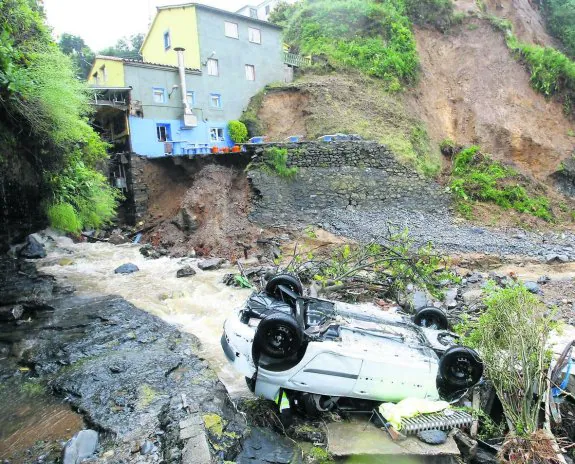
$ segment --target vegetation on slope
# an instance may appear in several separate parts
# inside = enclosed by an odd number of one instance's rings
[[[575,58],[575,2],[572,0],[543,0],[544,11],[547,21],[547,25],[552,34],[559,39],[562,43],[566,52],[571,58]]]
[[[90,111],[88,90],[75,76],[76,71],[69,57],[63,54],[53,41],[45,25],[42,12],[34,0],[6,0],[0,3],[0,133],[14,134],[25,156],[29,156],[37,170],[45,175],[45,187],[49,193],[46,209],[52,219],[58,218],[53,225],[68,231],[76,232],[82,227],[100,227],[113,217],[115,205],[115,192],[95,169],[96,163],[106,158],[106,146],[90,126],[87,118]]]
[[[548,198],[543,195],[531,195],[526,188],[528,182],[513,169],[493,160],[488,156],[480,152],[480,147],[473,146],[458,152],[453,160],[452,179],[450,186],[451,191],[459,201],[459,211],[465,215],[471,215],[471,202],[475,201],[493,203],[505,209],[513,209],[519,212],[528,214],[549,221],[553,221],[553,215]]]

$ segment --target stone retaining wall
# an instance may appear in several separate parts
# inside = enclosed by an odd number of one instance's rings
[[[376,210],[381,207],[392,205],[415,211],[446,211],[450,204],[450,197],[439,184],[420,175],[412,169],[400,163],[388,148],[375,142],[351,141],[347,142],[312,142],[293,144],[271,144],[264,146],[251,146],[254,156],[248,175],[257,196],[252,216],[254,220],[265,223],[276,223],[286,221],[316,222],[324,209],[355,209]],[[282,178],[275,174],[272,169],[262,168],[265,164],[264,150],[272,146],[288,149],[288,166],[298,168],[297,175],[291,179]]]

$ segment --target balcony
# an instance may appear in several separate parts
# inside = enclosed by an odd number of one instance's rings
[[[284,63],[291,66],[298,67],[310,66],[312,61],[310,57],[306,57],[288,52],[284,52]]]

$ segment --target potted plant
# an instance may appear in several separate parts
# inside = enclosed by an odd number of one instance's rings
[[[233,153],[237,153],[241,151],[241,147],[238,145],[234,145],[231,150]]]
[[[221,151],[223,152],[221,153],[228,153],[230,152],[230,148],[226,146],[227,147],[223,147]]]
[[[211,149],[211,153],[213,154],[217,154],[218,152],[218,148],[217,146],[213,146]]]

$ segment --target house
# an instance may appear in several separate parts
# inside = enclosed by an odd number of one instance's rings
[[[215,146],[220,147],[233,145],[227,133],[228,121],[240,118],[251,97],[270,83],[284,81],[285,67],[281,28],[268,22],[196,3],[159,7],[141,50],[143,61],[103,56],[97,56],[87,81],[94,88],[94,103],[97,107],[96,124],[118,151],[127,151],[148,157],[158,157],[168,155],[190,155],[206,152]]]
[[[268,21],[271,13],[277,6],[278,4],[283,2],[291,4],[295,3],[296,0],[266,0],[256,5],[246,5],[237,11],[237,13],[246,16],[257,19]]]

